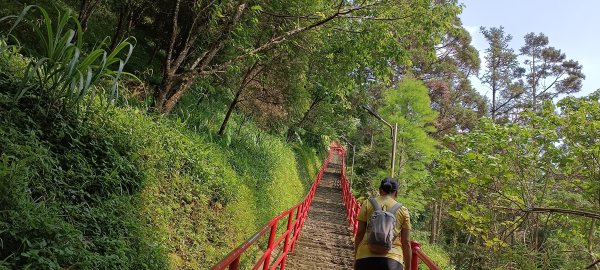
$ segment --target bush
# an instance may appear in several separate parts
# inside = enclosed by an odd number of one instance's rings
[[[437,244],[429,244],[427,239],[429,233],[421,230],[414,230],[414,226],[411,234],[411,238],[421,243],[421,249],[440,269],[445,270],[454,270],[455,266],[451,263],[450,255],[443,247]],[[426,270],[424,269],[429,269],[424,263],[420,261],[419,264],[419,269]]]
[[[215,263],[250,236],[275,215],[300,201],[318,169],[315,151],[297,145],[296,152],[277,137],[266,134],[250,125],[229,142],[211,143],[208,138],[192,132],[183,123],[164,118],[153,118],[136,109],[92,106],[85,118],[68,109],[57,114],[47,115],[42,107],[31,105],[42,103],[39,97],[28,97],[15,102],[9,94],[19,81],[12,73],[0,72],[5,79],[0,81],[0,191],[3,195],[0,199],[0,262],[0,268],[89,269],[200,269]]]
[[[29,58],[24,78],[16,92],[15,99],[19,99],[28,94],[42,96],[46,108],[60,107],[77,108],[86,97],[91,102],[97,94],[103,94],[112,103],[118,96],[119,79],[124,75],[131,75],[123,72],[124,67],[132,53],[134,45],[127,39],[116,45],[114,49],[109,50],[108,38],[102,41],[89,52],[85,52],[83,40],[84,33],[76,16],[71,10],[67,10],[63,15],[59,11],[57,21],[52,20],[46,10],[40,6],[31,5],[24,8],[20,15],[0,18],[0,22],[14,20],[12,26],[6,35],[12,36],[12,31],[24,22],[36,34],[35,39],[41,47],[41,56]],[[0,46],[0,51],[10,49],[14,50],[16,46],[6,46]],[[29,18],[30,13],[39,13],[42,18]],[[98,86],[106,84],[108,88]],[[13,41],[18,44],[18,40]]]
[[[40,13],[44,24],[58,34],[59,47],[46,46],[47,58],[22,57],[15,46],[8,46],[0,38],[0,168],[0,248],[0,268],[65,269],[200,269],[214,264],[280,212],[301,201],[321,165],[314,150],[303,146],[290,147],[279,137],[265,133],[253,125],[238,124],[238,134],[213,141],[210,121],[201,126],[204,136],[192,131],[190,124],[173,118],[152,117],[137,109],[106,106],[91,93],[95,90],[114,94],[115,84],[129,55],[122,59],[118,57],[120,51],[131,45],[123,42],[113,53],[99,48],[81,57],[81,29],[69,30],[68,25],[79,24],[69,12],[61,16],[55,25],[43,8],[29,6],[17,20],[22,19],[32,8]],[[79,114],[80,103],[85,96],[89,99],[88,114]],[[32,25],[41,38],[50,36],[36,25]],[[249,263],[254,258],[250,255],[245,257],[243,263]],[[78,38],[74,44],[69,43],[75,33]],[[114,79],[113,83],[106,84],[104,78]],[[112,71],[113,64],[118,64],[117,71]]]

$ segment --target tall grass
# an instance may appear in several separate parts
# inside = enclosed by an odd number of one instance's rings
[[[283,210],[299,202],[306,193],[305,185],[314,178],[316,158],[313,151],[305,150],[300,157],[278,137],[267,134],[249,124],[228,142],[216,140],[212,143],[207,135],[196,133],[183,122],[168,118],[155,118],[133,108],[91,106],[86,122],[67,115],[70,111],[64,110],[61,117],[48,126],[26,103],[9,104],[2,101],[14,85],[5,85],[0,79],[0,194],[9,194],[0,198],[0,268],[19,269],[198,269],[205,269],[216,262],[258,230],[268,220]],[[298,162],[312,164],[303,170]],[[299,175],[313,174],[303,181]],[[245,256],[244,263],[252,261],[251,256]]]
[[[9,45],[0,42],[0,67],[8,67],[0,69],[0,195],[0,261],[0,269],[205,269],[216,262],[255,232],[270,218],[301,200],[320,165],[314,151],[304,147],[295,150],[278,136],[265,133],[250,123],[238,122],[225,139],[214,137],[210,127],[219,123],[220,115],[198,119],[196,124],[171,118],[154,118],[135,108],[90,105],[84,122],[75,112],[86,99],[93,100],[98,93],[105,94],[109,103],[116,99],[119,76],[128,75],[122,70],[134,46],[128,42],[121,43],[115,51],[105,51],[106,42],[101,42],[89,53],[84,53],[81,28],[71,13],[58,14],[59,20],[54,24],[43,8],[28,6],[20,15],[2,18],[13,23],[8,35],[22,25],[31,26],[45,50],[41,56],[31,54],[22,58],[16,37],[9,36]],[[39,113],[56,107],[67,108],[56,112],[52,122]],[[37,100],[41,106],[30,106],[30,100]]]
[[[101,94],[111,103],[118,99],[119,93],[119,80],[123,75],[134,76],[123,71],[123,70],[133,51],[134,47],[133,38],[129,38],[121,42],[112,50],[108,50],[109,40],[105,39],[98,43],[88,53],[84,49],[83,37],[84,33],[75,14],[68,10],[63,13],[59,12],[57,20],[52,20],[46,10],[39,6],[31,5],[24,8],[19,15],[7,16],[0,19],[0,23],[12,20],[12,25],[8,32],[2,34],[7,36],[15,45],[0,46],[0,51],[8,50],[17,48],[19,43],[13,32],[16,28],[25,25],[33,31],[42,48],[40,57],[30,57],[20,88],[13,96],[17,101],[26,95],[37,95],[43,97],[47,107],[77,108],[87,96],[89,105],[97,94]]]

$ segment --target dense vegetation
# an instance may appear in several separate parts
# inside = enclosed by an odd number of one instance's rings
[[[1,132],[1,190],[2,266],[12,268],[57,268],[64,267],[116,269],[123,268],[195,268],[215,262],[274,215],[300,200],[320,164],[314,151],[302,146],[292,148],[273,136],[259,132],[255,127],[247,126],[240,132],[246,136],[234,139],[227,145],[190,131],[183,123],[163,118],[152,118],[137,109],[109,107],[94,105],[82,116],[66,111],[58,112],[54,107],[48,112],[42,97],[28,96],[16,103],[11,99],[20,85],[11,84],[11,73],[3,73],[0,114],[3,128]]]
[[[600,267],[600,198],[599,169],[600,93],[580,98],[557,98],[581,90],[582,66],[551,45],[544,34],[527,34],[518,55],[508,44],[512,38],[500,27],[480,28],[490,46],[484,51],[486,62],[482,72],[479,56],[459,18],[461,7],[455,0],[359,1],[302,1],[82,0],[36,1],[40,6],[23,8],[32,1],[0,0],[0,115],[0,268],[98,269],[206,269],[280,211],[298,202],[310,185],[330,141],[339,141],[357,149],[346,157],[354,160],[350,175],[356,195],[374,195],[376,181],[389,173],[391,141],[388,130],[369,110],[398,127],[396,175],[401,181],[401,202],[410,209],[415,229],[412,236],[422,242],[430,241],[423,249],[444,269],[575,269]],[[474,73],[493,91],[489,100],[479,94],[469,82]]]

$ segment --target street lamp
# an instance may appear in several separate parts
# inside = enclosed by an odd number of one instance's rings
[[[352,157],[351,174],[353,178],[354,174],[354,170],[355,152],[355,148],[356,148],[354,144],[350,143],[350,142],[346,137],[342,136],[341,137],[346,143],[348,145],[352,146]],[[352,183],[352,179],[351,177],[350,179],[350,187]]]
[[[382,122],[387,126],[390,128],[392,137],[393,143],[391,154],[392,156],[391,163],[390,176],[394,178],[395,166],[396,153],[397,137],[397,132],[398,126],[396,122],[393,126],[391,124],[386,121],[379,115],[371,109],[365,106],[361,106],[365,109],[372,115]]]

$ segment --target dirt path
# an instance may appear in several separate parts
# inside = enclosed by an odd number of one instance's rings
[[[342,269],[352,269],[353,265],[353,250],[352,235],[348,225],[342,198],[341,190],[338,185],[340,174],[340,163],[339,156],[334,155],[330,164],[326,170],[320,185],[317,190],[305,224],[295,248],[294,252],[289,255],[287,261],[285,269],[294,270],[312,270],[321,269],[325,270]]]

